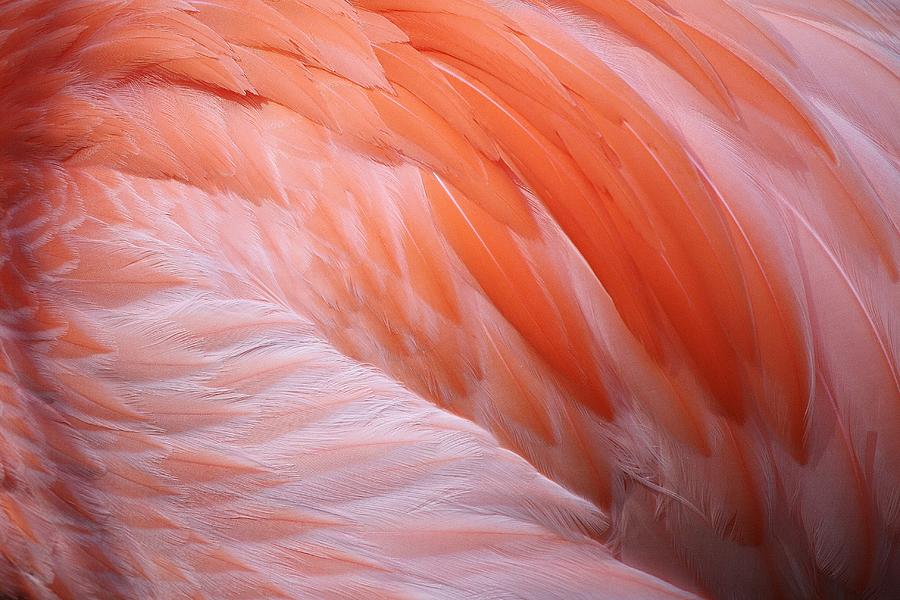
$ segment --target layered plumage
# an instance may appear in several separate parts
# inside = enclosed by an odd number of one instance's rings
[[[890,598],[900,586],[900,395],[898,388],[900,10],[878,0],[585,0],[564,2],[461,0],[3,0],[0,8],[0,592],[36,598],[533,597]]]

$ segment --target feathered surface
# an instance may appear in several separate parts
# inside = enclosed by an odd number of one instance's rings
[[[900,221],[900,10],[893,0],[1,0],[0,10],[0,593],[38,599],[133,598],[792,598],[895,597],[900,585],[900,399],[898,388]]]

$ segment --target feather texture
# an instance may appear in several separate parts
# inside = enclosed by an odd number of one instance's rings
[[[900,586],[900,402],[898,309],[900,96],[897,8],[882,2],[765,0],[484,1],[336,0],[0,0],[0,407],[0,592],[36,598],[552,597],[887,598]]]

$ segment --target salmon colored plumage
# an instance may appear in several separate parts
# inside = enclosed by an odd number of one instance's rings
[[[900,7],[889,0],[0,0],[0,596],[41,599],[434,598],[900,598],[900,234]]]

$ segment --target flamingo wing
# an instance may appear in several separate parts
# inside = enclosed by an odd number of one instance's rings
[[[38,598],[307,597],[814,597],[847,594],[887,597],[900,586],[900,512],[898,348],[899,12],[882,3],[695,0],[524,2],[369,0],[133,0],[21,0],[0,3],[0,316],[0,412],[0,591]]]

